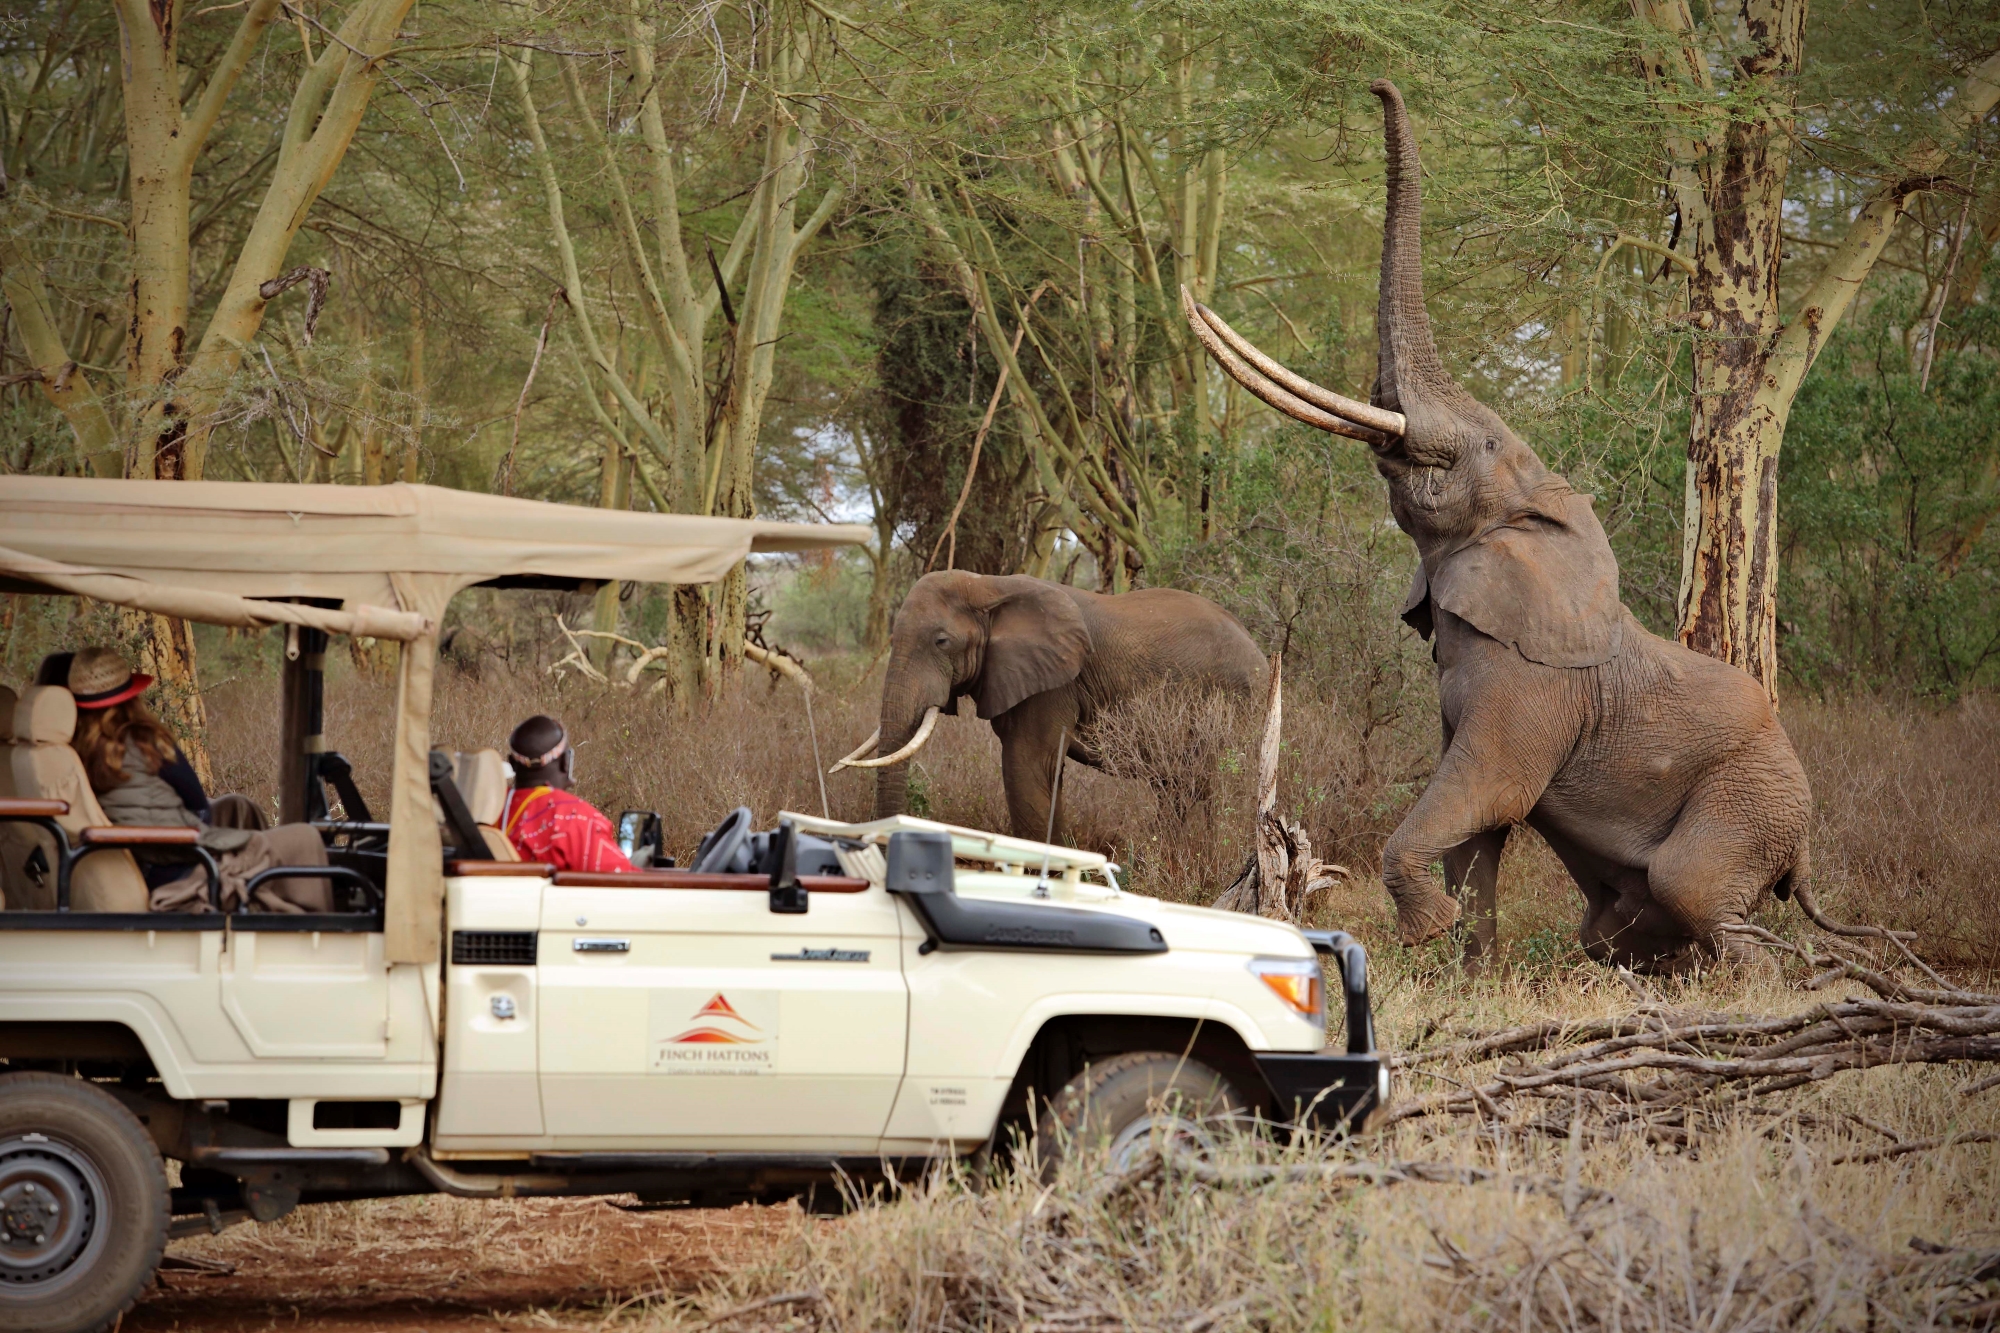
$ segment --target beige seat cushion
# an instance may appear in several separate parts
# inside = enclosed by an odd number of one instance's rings
[[[454,756],[454,781],[486,844],[490,858],[497,861],[517,861],[522,858],[498,827],[504,816],[509,789],[508,772],[504,761],[497,750],[485,749],[473,752],[457,752]]]
[[[90,786],[83,764],[71,745],[76,725],[76,706],[69,690],[58,686],[35,686],[22,693],[14,711],[15,742],[9,759],[17,797],[64,800],[70,811],[57,821],[72,839],[85,828],[109,824]],[[71,908],[77,911],[144,913],[148,910],[149,894],[143,877],[129,851],[98,851],[77,864],[71,884]],[[41,889],[32,894],[34,901],[20,904],[27,909],[54,910],[56,849],[52,838],[37,831],[34,835],[51,869]]]
[[[518,851],[504,833],[498,827],[482,824],[479,830],[486,844],[490,858],[495,861],[516,862],[523,860]]]
[[[454,757],[454,780],[475,822],[482,825],[497,826],[504,815],[509,785],[505,763],[497,750],[485,749],[473,752],[457,752]]]

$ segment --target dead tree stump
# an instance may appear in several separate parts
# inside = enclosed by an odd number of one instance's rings
[[[1277,783],[1282,731],[1282,656],[1271,657],[1266,719],[1259,751],[1258,793],[1252,853],[1238,877],[1215,902],[1214,907],[1295,922],[1301,918],[1311,895],[1327,888],[1348,873],[1344,867],[1316,860],[1310,839],[1301,825],[1282,816],[1277,809]]]

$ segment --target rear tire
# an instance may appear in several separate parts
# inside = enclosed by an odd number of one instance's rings
[[[1224,1076],[1196,1060],[1160,1052],[1131,1052],[1087,1066],[1047,1103],[1037,1125],[1036,1155],[1043,1180],[1052,1180],[1064,1161],[1106,1151],[1110,1170],[1123,1170],[1137,1162],[1146,1150],[1167,1147],[1204,1156],[1211,1153],[1232,1123],[1243,1123],[1248,1110],[1242,1096]]]
[[[95,1333],[116,1321],[145,1289],[161,1261],[169,1225],[168,1186],[163,1161],[147,1130],[127,1108],[92,1084],[73,1077],[31,1072],[0,1075],[0,1332]]]

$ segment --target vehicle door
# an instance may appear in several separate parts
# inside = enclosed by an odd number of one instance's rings
[[[873,1152],[881,1139],[904,1070],[908,995],[900,966],[900,916],[885,891],[861,881],[807,876],[807,912],[775,912],[765,876],[657,871],[614,875],[561,871],[543,897],[538,965],[540,1078],[546,1131],[561,1149]]]

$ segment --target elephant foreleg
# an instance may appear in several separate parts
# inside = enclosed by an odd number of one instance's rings
[[[1507,828],[1525,819],[1567,755],[1570,738],[1547,726],[1544,715],[1510,705],[1463,717],[1452,734],[1431,782],[1384,847],[1383,878],[1397,908],[1399,935],[1405,944],[1417,945],[1446,932],[1459,917],[1459,903],[1435,884],[1430,867],[1444,861],[1449,885],[1468,884],[1474,891],[1475,912],[1494,901],[1494,879]],[[1482,957],[1491,953],[1491,908],[1483,909],[1489,923],[1473,922]],[[1453,870],[1453,861],[1462,857],[1463,870]]]
[[[1078,713],[1075,702],[1060,690],[1033,697],[992,721],[1002,745],[1002,775],[1012,834],[1039,841],[1049,837],[1051,826],[1060,834],[1062,814],[1056,784],[1057,765],[1068,736],[1075,735]]]
[[[1463,932],[1463,965],[1467,975],[1479,975],[1492,960],[1497,944],[1497,871],[1511,828],[1506,826],[1475,835],[1444,855],[1447,891],[1470,908],[1470,920],[1460,919]]]

